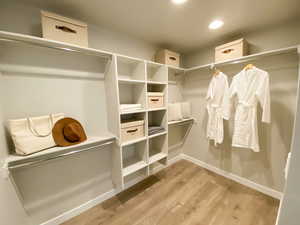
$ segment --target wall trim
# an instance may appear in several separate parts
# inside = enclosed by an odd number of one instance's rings
[[[106,200],[111,198],[115,196],[124,190],[118,189],[110,189],[112,190],[106,192],[91,200],[81,205],[63,213],[60,215],[47,221],[40,224],[41,225],[58,225],[72,218],[77,216],[91,208],[105,201]],[[138,183],[144,179],[146,179],[144,177],[140,177],[131,181],[125,185],[125,189],[127,189]],[[182,155],[177,155],[179,156],[173,157],[174,158],[168,160],[167,167],[171,165],[182,159]],[[165,168],[166,168],[166,166],[157,166],[154,170],[152,174],[157,172]]]
[[[189,156],[185,154],[181,154],[181,158],[191,162],[199,166],[209,170],[217,174],[237,182],[248,187],[258,191],[274,198],[281,200],[283,195],[283,193],[254,182],[234,174],[223,170],[204,162],[193,157]]]

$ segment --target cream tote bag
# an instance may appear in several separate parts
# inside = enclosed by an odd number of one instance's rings
[[[46,116],[28,118],[13,120],[9,120],[9,127],[14,144],[16,153],[22,155],[27,155],[49,148],[53,147],[56,145],[53,138],[52,133],[52,129],[55,123],[60,119],[64,118],[64,113],[59,113],[57,114],[53,114]]]

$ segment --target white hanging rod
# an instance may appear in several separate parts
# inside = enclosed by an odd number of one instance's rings
[[[0,31],[0,40],[3,41],[18,42],[36,46],[60,50],[68,52],[75,52],[87,55],[100,57],[103,58],[109,59],[112,57],[113,53],[102,51],[96,49],[90,48],[81,47],[79,46],[66,43],[55,41],[33,36],[20,34],[9,32],[4,31]]]
[[[233,64],[243,63],[245,62],[254,60],[268,56],[276,55],[294,52],[297,53],[298,48],[300,48],[300,46],[294,46],[290,47],[284,48],[274,50],[266,51],[259,53],[241,57],[236,59],[224,61],[223,62],[213,63],[197,66],[187,69],[184,71],[188,72],[201,69],[209,68],[213,68],[217,66],[221,66]]]
[[[9,164],[8,169],[10,170],[31,166],[39,164],[56,159],[63,157],[71,156],[71,155],[87,151],[98,149],[99,147],[103,147],[111,144],[115,142],[113,141],[109,141],[90,147],[81,149],[77,149],[69,152],[53,156],[49,156],[49,157],[43,159],[39,159],[27,162],[21,163],[19,163],[15,165],[10,166]]]

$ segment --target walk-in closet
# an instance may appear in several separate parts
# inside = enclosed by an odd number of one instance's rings
[[[249,225],[299,225],[300,187],[298,176],[300,169],[299,137],[300,133],[299,91],[300,59],[300,4],[298,0],[273,1],[225,1],[167,0],[163,1],[129,0],[76,1],[0,0],[0,7],[0,203],[0,225]]]

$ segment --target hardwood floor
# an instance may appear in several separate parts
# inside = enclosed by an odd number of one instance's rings
[[[192,163],[187,161],[182,160],[161,171],[115,197],[99,205],[64,223],[63,225],[275,225],[279,201],[223,177],[215,174]]]

